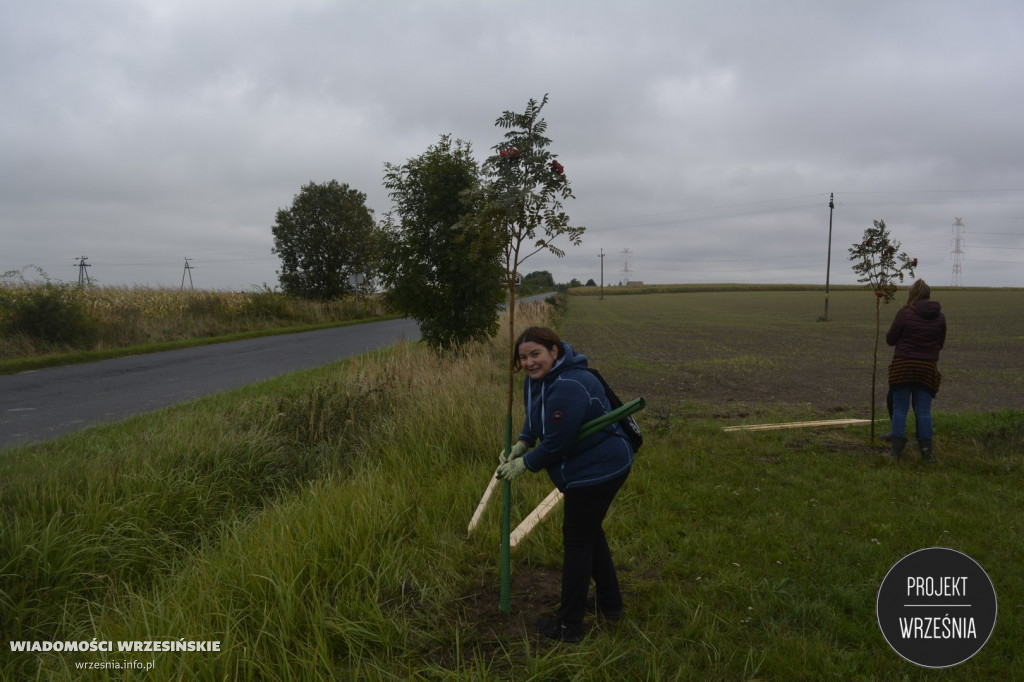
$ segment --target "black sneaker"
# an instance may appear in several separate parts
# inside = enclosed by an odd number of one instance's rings
[[[582,625],[571,626],[564,623],[558,619],[541,618],[536,621],[536,627],[544,636],[554,640],[569,643],[579,643],[582,639]]]
[[[596,597],[591,596],[587,598],[586,607],[586,612],[601,614],[606,620],[613,621],[619,620],[623,614],[623,609],[621,608],[608,610],[598,607]]]

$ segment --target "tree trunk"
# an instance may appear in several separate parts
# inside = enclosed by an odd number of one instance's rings
[[[511,509],[511,482],[505,479],[502,485],[503,498],[501,538],[501,584],[499,610],[508,616],[511,612],[511,575],[510,558],[511,548],[510,539],[511,525],[510,521]],[[514,397],[515,317],[515,295],[516,289],[514,275],[510,275],[508,284],[509,294],[508,316],[509,322],[508,390],[505,429],[505,453],[506,459],[511,452],[512,430],[512,414]]]
[[[875,435],[876,395],[877,360],[878,352],[880,329],[880,308],[881,298],[876,297],[876,335],[874,348],[872,382],[871,407],[871,420],[870,439],[873,444]]]

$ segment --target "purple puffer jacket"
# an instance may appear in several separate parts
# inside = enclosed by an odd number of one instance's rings
[[[943,348],[946,335],[946,320],[938,301],[926,299],[917,302],[912,308],[905,307],[899,310],[886,336],[887,345],[895,346],[893,357],[937,361],[939,357],[939,351]]]

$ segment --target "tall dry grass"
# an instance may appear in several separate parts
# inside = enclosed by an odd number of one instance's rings
[[[383,313],[379,300],[374,296],[326,301],[302,300],[266,288],[245,292],[114,286],[79,286],[46,282],[37,283],[0,281],[0,360],[27,358],[48,354],[113,349],[289,327],[323,325],[361,318],[381,317]]]

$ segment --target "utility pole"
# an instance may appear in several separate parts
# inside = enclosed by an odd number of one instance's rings
[[[625,248],[622,252],[624,259],[624,263],[622,272],[624,273],[624,281],[619,282],[624,285],[628,285],[632,274],[631,265],[631,252],[629,248]]]
[[[357,273],[349,275],[349,284],[353,287],[355,298],[356,316],[359,317],[359,287],[365,280],[365,275]]]
[[[829,321],[829,291],[830,269],[831,246],[832,236],[832,227],[834,204],[834,193],[830,193],[830,197],[829,206],[830,210],[829,219],[829,230],[828,243],[827,262],[825,292],[825,300],[824,315],[820,321]]]
[[[599,255],[600,261],[600,293],[599,300],[603,300],[603,266],[605,254],[603,254],[603,248],[602,248]]]
[[[181,286],[181,290],[183,290],[184,282],[186,273],[187,272],[191,290],[194,290],[194,286],[191,274],[191,270],[195,267],[190,265],[191,258],[185,257],[184,260],[185,261]]]
[[[86,262],[88,258],[83,256],[78,258],[75,266],[79,269],[78,280],[78,285],[81,286],[87,283],[92,284],[86,269],[87,268],[92,266]]]
[[[956,217],[953,226],[953,248],[952,252],[953,260],[953,270],[952,285],[956,287],[962,286],[963,282],[962,277],[963,248],[964,244],[963,231],[965,227],[960,217]]]

